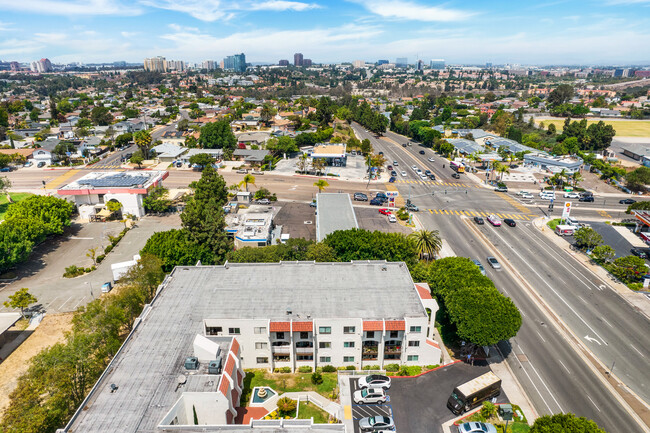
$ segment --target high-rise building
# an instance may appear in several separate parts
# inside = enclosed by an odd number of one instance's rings
[[[207,60],[202,62],[202,69],[207,69],[205,70],[211,71],[216,69],[216,65],[214,61],[212,60]]]
[[[389,60],[381,59],[377,61],[377,65],[380,66],[378,65],[388,64],[389,62]]]
[[[492,68],[492,66],[493,66],[491,62],[486,62],[486,68]]]
[[[181,72],[185,70],[185,66],[186,66],[184,61],[176,60],[169,60],[168,62],[167,60],[166,70],[171,71],[177,71]]]
[[[401,68],[407,68],[408,66],[408,59],[406,58],[397,58],[396,61],[396,67]]]
[[[30,70],[33,72],[43,73],[47,72],[51,72],[53,70],[52,65],[49,59],[45,58],[43,58],[38,61],[31,62],[30,66]]]
[[[303,62],[302,66],[307,67],[311,67],[312,65],[312,60],[310,59],[304,59]]]
[[[353,67],[358,69],[364,67],[365,63],[363,60],[354,60],[352,63]]]
[[[434,59],[430,60],[430,68],[434,70],[444,70],[445,68],[445,60],[443,59]]]
[[[231,55],[224,58],[223,64],[223,68],[227,70],[234,70],[235,72],[242,73],[246,71],[246,61],[244,52],[239,54]]]
[[[166,57],[158,56],[157,57],[147,58],[144,59],[144,67],[145,71],[160,72],[165,72],[167,69],[167,62],[165,58]]]
[[[289,61],[284,59],[279,61],[279,66],[289,66]]]
[[[303,54],[301,53],[295,53],[294,56],[294,66],[303,66]]]
[[[424,68],[424,62],[422,60],[418,60],[417,63],[417,69],[418,71],[422,71]]]
[[[11,62],[10,63],[10,68],[12,72],[15,72],[21,70],[19,62],[13,61]]]

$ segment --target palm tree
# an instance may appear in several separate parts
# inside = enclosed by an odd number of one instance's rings
[[[250,174],[246,174],[243,179],[240,183],[239,186],[244,185],[245,188],[248,193],[248,184],[252,184],[255,185],[255,178],[254,176]]]
[[[442,247],[442,242],[438,230],[420,230],[412,233],[408,236],[415,241],[416,247],[422,259],[429,260],[433,259]]]
[[[561,182],[562,187],[563,186],[565,181],[565,178],[568,179],[568,177],[567,173],[565,169],[562,169],[560,173],[559,171],[559,178]]]
[[[492,172],[495,173],[500,171],[500,167],[503,165],[501,163],[497,161],[493,161],[492,166]],[[496,178],[496,175],[495,176]]]
[[[318,175],[320,175],[325,166],[325,161],[321,158],[316,158],[312,160],[312,168],[316,171]]]
[[[501,173],[500,180],[502,180],[504,174],[507,173],[509,174],[510,172],[509,167],[505,165],[500,165],[498,169],[499,172]]]
[[[309,164],[309,157],[308,155],[303,153],[299,158],[297,165],[300,171],[303,173],[305,172],[307,167]]]
[[[576,185],[583,180],[584,180],[583,176],[580,174],[582,173],[575,171],[572,176],[573,186],[574,188],[578,186]]]
[[[149,153],[149,147],[152,142],[152,138],[148,130],[142,130],[138,131],[134,134],[134,141],[142,153],[144,159],[148,159]]]
[[[329,185],[329,183],[323,179],[318,179],[313,185],[317,187],[319,189],[319,193],[322,193],[324,189],[328,187]]]

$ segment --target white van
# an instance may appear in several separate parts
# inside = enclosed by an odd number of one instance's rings
[[[567,217],[565,221],[566,221],[566,225],[569,225],[578,228],[580,227],[580,224],[576,218],[571,217]]]
[[[574,235],[576,227],[569,225],[557,225],[556,228],[555,233],[560,236],[570,236]]]

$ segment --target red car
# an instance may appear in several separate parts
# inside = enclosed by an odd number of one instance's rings
[[[391,215],[391,211],[390,210],[385,208],[381,208],[380,210],[379,208],[379,213],[385,215]]]

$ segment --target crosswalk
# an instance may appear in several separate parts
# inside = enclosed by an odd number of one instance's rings
[[[497,216],[502,219],[508,218],[516,220],[523,220],[528,221],[534,218],[534,216],[530,215],[515,213],[503,213],[489,212],[469,210],[455,210],[433,209],[426,209],[423,211],[427,211],[431,214],[439,215],[456,216],[462,216],[473,217],[478,216],[487,217],[492,214]]]
[[[531,209],[523,205],[519,202],[507,194],[499,192],[495,192],[495,194],[507,202],[520,211],[527,214],[531,214]]]
[[[445,186],[467,188],[481,188],[481,185],[450,182],[434,181],[412,180],[397,180],[393,183],[408,184],[416,184],[436,186]]]

